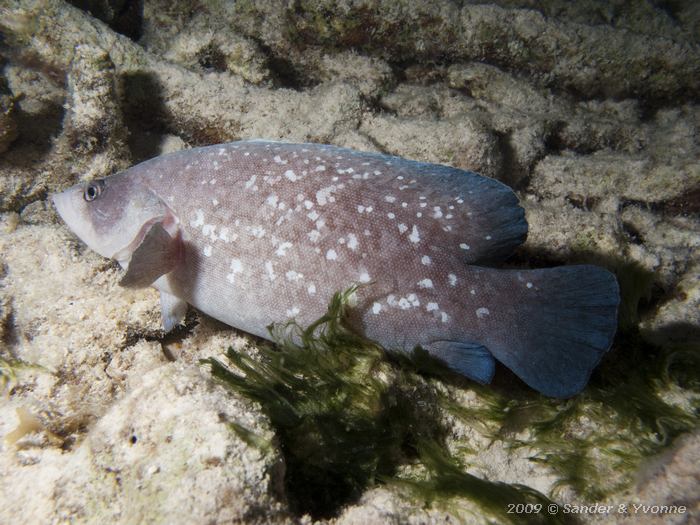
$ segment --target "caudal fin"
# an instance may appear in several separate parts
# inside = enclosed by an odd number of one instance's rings
[[[564,398],[577,394],[587,383],[592,371],[610,347],[617,327],[617,313],[619,302],[619,287],[613,274],[597,266],[582,265],[536,270],[503,271],[503,286],[511,292],[506,327],[492,335],[486,345],[492,354],[530,386],[548,396]]]

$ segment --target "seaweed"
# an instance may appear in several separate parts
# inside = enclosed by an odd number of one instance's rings
[[[231,389],[260,404],[275,429],[287,465],[285,485],[291,505],[298,514],[321,518],[334,516],[370,487],[380,484],[396,487],[406,496],[430,506],[439,505],[458,515],[472,507],[460,505],[462,497],[476,504],[479,511],[499,522],[558,522],[562,515],[507,513],[507,504],[551,505],[552,501],[530,487],[485,480],[466,472],[464,466],[477,460],[479,451],[468,443],[458,443],[449,431],[447,420],[453,417],[490,439],[503,441],[509,450],[528,447],[531,461],[543,464],[559,476],[549,496],[557,498],[561,488],[568,487],[589,501],[598,501],[630,484],[632,475],[642,460],[670,445],[677,436],[698,426],[698,407],[669,404],[663,393],[672,388],[693,392],[700,384],[697,365],[699,353],[688,346],[663,348],[647,343],[634,326],[639,302],[646,298],[649,281],[637,275],[622,281],[622,300],[626,310],[615,347],[594,374],[586,391],[570,400],[550,399],[524,388],[504,392],[502,386],[480,386],[460,378],[419,347],[411,355],[391,354],[349,329],[344,317],[357,286],[335,294],[325,315],[305,329],[293,321],[269,327],[274,344],[263,344],[249,354],[228,349],[225,362],[214,358],[203,361],[211,366],[213,375]],[[243,427],[234,424],[233,430],[250,444],[268,447]],[[477,401],[464,407],[455,397],[455,390],[472,390]]]
[[[446,502],[457,496],[475,501],[488,513],[504,521],[514,521],[518,516],[507,514],[506,503],[550,502],[545,496],[529,488],[485,481],[466,473],[448,451],[445,443],[446,429],[434,407],[449,401],[412,368],[425,368],[424,353],[417,351],[413,367],[403,366],[401,360],[392,360],[382,348],[351,331],[344,323],[344,312],[357,287],[334,294],[326,315],[305,329],[292,322],[270,327],[270,333],[277,346],[261,344],[257,356],[240,353],[230,348],[226,351],[227,364],[215,358],[205,360],[214,376],[230,388],[259,404],[275,428],[287,466],[285,483],[290,502],[297,513],[319,518],[334,516],[345,505],[354,501],[370,486],[384,484],[404,487],[427,503]],[[412,464],[425,466],[426,479],[405,479],[399,467]],[[233,430],[250,444],[256,440],[247,429],[235,424]],[[439,366],[432,372],[442,374]]]
[[[10,390],[12,385],[17,381],[15,368],[20,364],[18,360],[0,357],[0,391]]]
[[[18,372],[26,370],[35,370],[47,373],[51,373],[47,369],[40,365],[32,364],[17,358],[0,356],[0,392],[10,392],[16,385],[18,381]]]

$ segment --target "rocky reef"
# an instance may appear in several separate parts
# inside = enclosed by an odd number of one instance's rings
[[[521,0],[469,1],[316,1],[10,0],[0,2],[0,476],[0,523],[340,523],[691,523],[700,518],[700,430],[700,8],[697,2]],[[455,166],[496,178],[516,189],[531,225],[527,242],[506,265],[533,267],[591,261],[616,272],[622,291],[619,334],[584,393],[567,401],[549,400],[529,390],[505,369],[499,369],[493,386],[482,387],[420,360],[394,359],[344,330],[344,295],[338,294],[318,332],[292,344],[281,329],[275,348],[191,310],[183,327],[163,335],[157,291],[119,288],[119,267],[88,250],[60,222],[47,196],[78,181],[102,177],[166,151],[247,138],[329,143]]]

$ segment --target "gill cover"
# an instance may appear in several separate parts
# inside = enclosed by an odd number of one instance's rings
[[[52,199],[60,215],[72,231],[87,245],[102,256],[117,259],[122,266],[126,266],[137,248],[143,243],[154,224],[159,222],[172,239],[177,239],[178,222],[174,214],[154,190],[150,188],[137,169],[133,168],[103,179],[75,185],[60,193],[53,195]],[[148,237],[146,246],[157,246],[164,243],[165,238],[156,231]],[[138,257],[143,258],[144,247]]]

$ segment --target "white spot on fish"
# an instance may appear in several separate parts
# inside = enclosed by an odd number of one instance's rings
[[[205,236],[209,236],[213,234],[217,226],[209,224],[204,224],[202,228],[202,234]]]
[[[531,282],[527,282],[526,285],[527,289],[528,287],[529,289],[533,287],[533,283]]]
[[[265,229],[260,226],[257,226],[253,227],[249,227],[247,228],[251,235],[257,238],[261,238],[264,237],[265,233]]]
[[[268,196],[265,203],[273,207],[277,207],[278,200],[278,196],[276,194],[272,194]]]
[[[380,313],[382,309],[382,305],[380,303],[376,302],[374,302],[372,306],[372,313],[376,315]]]
[[[407,298],[401,297],[399,301],[398,302],[398,306],[403,310],[405,310],[411,308],[411,304],[408,300]]]
[[[270,281],[274,281],[276,277],[276,276],[274,272],[273,263],[270,261],[266,261],[264,264],[265,269],[268,277]]]
[[[285,256],[286,254],[286,250],[292,247],[292,243],[287,241],[283,241],[277,248],[275,254],[278,256]]]
[[[198,228],[204,224],[204,213],[201,209],[197,209],[195,213],[195,219],[190,222],[190,226],[194,228]]]
[[[307,214],[307,216],[310,220],[315,221],[319,218],[319,214],[314,210],[311,211],[311,212]]]
[[[489,235],[488,235],[486,236],[485,237],[486,240],[490,240],[493,238]]]
[[[490,313],[488,309],[484,307],[483,307],[476,309],[476,314],[479,319],[482,319],[489,315]]]
[[[308,285],[307,289],[307,293],[310,295],[315,295],[316,291],[316,287],[315,284],[312,283]]]
[[[359,279],[359,281],[363,283],[371,282],[369,281],[371,280],[369,274],[365,271],[364,271],[360,274]]]
[[[320,236],[321,235],[319,231],[315,230],[311,230],[307,235],[311,241],[315,243],[316,242],[319,240]]]
[[[329,249],[326,253],[326,259],[329,260],[336,260],[337,258],[337,254],[334,249]]]
[[[384,197],[384,200],[387,202],[392,203],[396,201],[396,199],[394,196],[388,195]]]
[[[448,275],[449,284],[454,287],[457,283],[457,277],[455,274],[451,273]]]
[[[417,297],[416,293],[411,293],[406,297],[409,302],[410,302],[412,306],[416,307],[420,306],[420,302]]]
[[[293,317],[300,313],[300,309],[296,306],[291,309],[286,310],[286,315],[289,317]]]
[[[426,266],[431,264],[431,259],[429,256],[425,255],[421,257],[421,263]]]
[[[404,233],[408,230],[408,228],[405,224],[401,223],[398,226],[399,231],[403,234]]]
[[[365,206],[361,205],[358,205],[357,208],[358,213],[363,213],[365,209]]]
[[[212,199],[212,202],[213,206],[217,206],[219,203],[220,202],[216,199]]]
[[[390,213],[387,214],[387,216],[389,219],[393,219],[395,218],[395,214],[390,212]]]
[[[408,238],[413,243],[418,243],[420,240],[420,236],[416,226],[414,224],[412,230],[412,231]]]
[[[421,212],[417,212],[416,215],[417,218],[421,218],[422,217],[422,213]]]
[[[218,235],[219,235],[219,239],[223,240],[223,241],[228,243],[229,241],[228,234],[230,229],[226,227],[222,227],[220,231]]]
[[[405,202],[402,202],[401,205],[404,209],[405,208],[409,205]]]
[[[438,304],[434,302],[429,302],[426,306],[426,310],[429,312],[438,310],[439,308]]]
[[[436,219],[438,219],[442,217],[443,215],[440,207],[438,206],[434,207],[433,208],[433,213],[432,217]]]
[[[470,250],[470,246],[469,245],[465,243],[462,243],[458,246],[463,250]]]
[[[238,259],[231,259],[230,267],[231,273],[227,274],[226,278],[229,282],[233,284],[235,282],[235,278],[236,274],[243,272],[242,262]]]
[[[284,176],[289,180],[293,182],[297,180],[298,180],[298,178],[293,170],[287,170],[286,172],[285,170]]]
[[[280,164],[287,164],[287,160],[283,160],[279,155],[275,155],[273,158],[274,162]]]
[[[246,181],[245,186],[246,189],[250,189],[255,183],[257,176],[255,175],[254,174],[251,178]]]
[[[288,281],[293,282],[303,279],[303,274],[297,272],[293,270],[292,270],[285,272],[285,276]]]
[[[427,279],[427,278],[422,280],[417,283],[420,288],[433,288],[433,284],[431,279]]]
[[[311,209],[314,205],[314,203],[313,202],[309,200],[305,200],[304,203],[305,208],[307,209]]]
[[[203,252],[204,256],[209,257],[212,255],[212,247],[208,245],[204,247]]]
[[[317,172],[325,171],[326,169],[325,165],[320,165],[316,167],[315,170]],[[316,158],[316,160],[319,160],[319,158]]]
[[[328,201],[331,193],[336,190],[336,186],[332,185],[322,189],[316,192],[316,199],[319,205],[324,206]]]
[[[446,323],[450,320],[450,316],[446,313],[445,312],[441,312],[441,319],[442,323]]]
[[[348,233],[348,240],[347,244],[348,248],[354,251],[356,250],[359,244],[356,235],[352,233]]]

